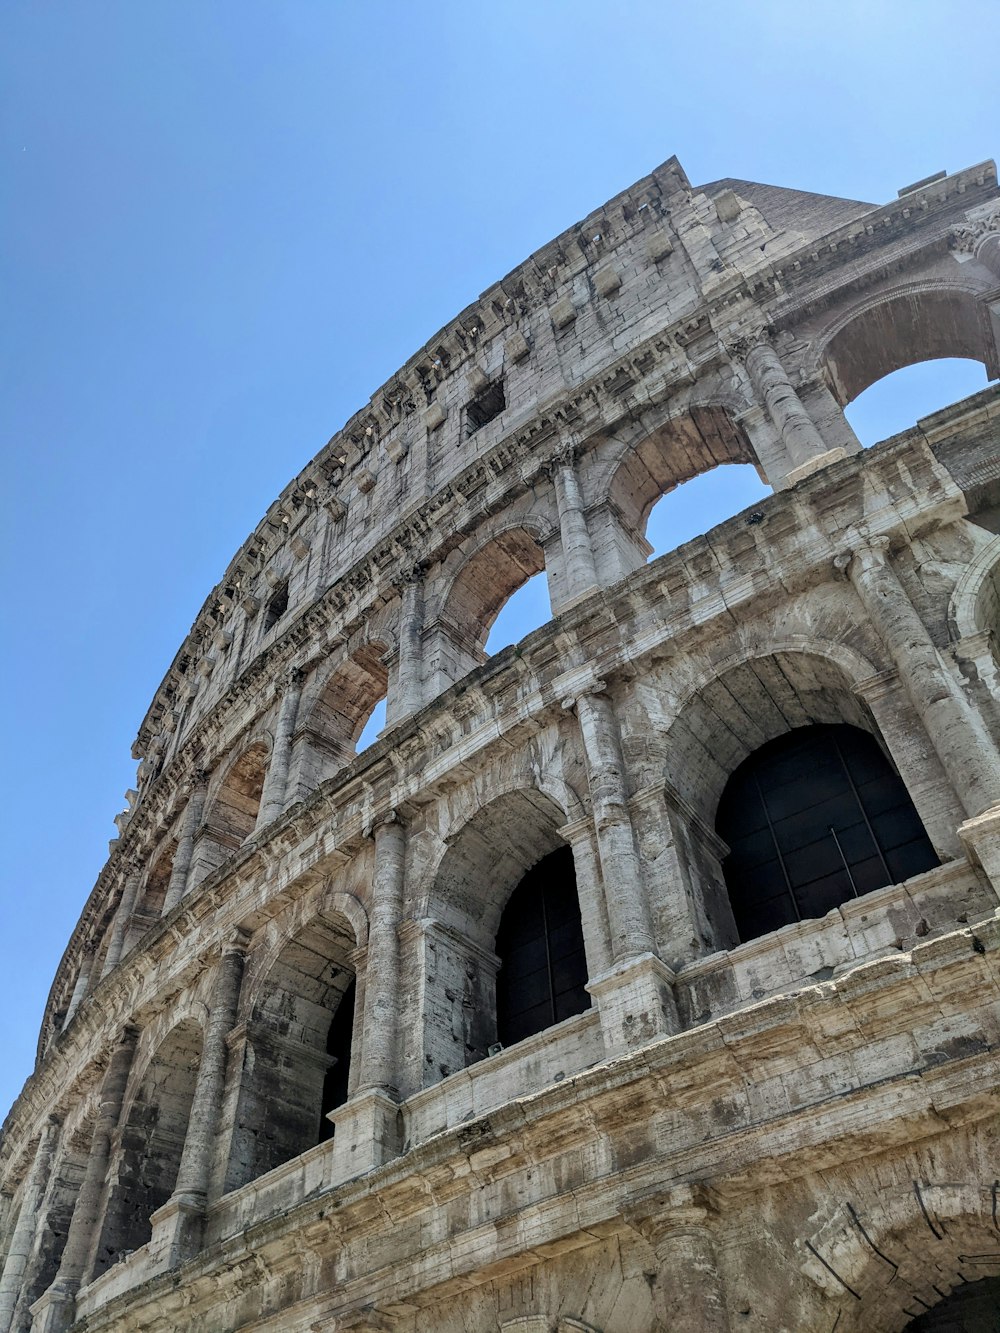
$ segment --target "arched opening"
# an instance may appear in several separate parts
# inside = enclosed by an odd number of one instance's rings
[[[420,910],[448,925],[448,951],[438,948],[434,984],[442,991],[441,1008],[449,1009],[448,995],[459,997],[455,1023],[433,1034],[434,1066],[442,1075],[476,1062],[498,1041],[506,1045],[591,1006],[583,986],[588,975],[573,853],[559,832],[566,815],[552,799],[536,789],[521,789],[504,794],[478,810],[450,842],[438,869],[431,898]]]
[[[690,893],[699,933],[713,941],[716,948],[729,948],[739,940],[722,862],[726,852],[725,833],[716,834],[718,809],[725,787],[741,764],[770,741],[811,725],[850,726],[870,735],[880,749],[884,744],[905,777],[925,829],[940,847],[946,847],[952,818],[949,799],[954,800],[943,774],[938,779],[928,765],[913,767],[911,723],[919,727],[919,719],[898,715],[898,708],[883,701],[879,705],[896,729],[884,739],[869,708],[854,688],[854,681],[872,677],[872,667],[862,660],[841,662],[819,652],[785,649],[710,669],[706,664],[704,681],[691,695],[667,728],[665,776],[685,812],[683,822],[692,847],[689,855]]]
[[[650,512],[660,497],[674,490],[683,483],[726,464],[757,464],[753,448],[742,427],[733,421],[728,411],[721,407],[695,407],[685,414],[670,420],[643,437],[629,448],[616,468],[607,494],[627,528],[641,535],[645,533]]]
[[[796,921],[819,917],[846,901],[889,884],[902,882],[939,864],[904,784],[871,733],[843,724],[802,726],[761,746],[734,771],[721,795],[715,829],[730,849],[722,864],[739,938],[744,942]]]
[[[531,867],[511,894],[498,927],[495,951],[500,960],[496,989],[497,1040],[506,1047],[591,1007],[590,995],[585,989],[588,973],[572,849],[565,845],[548,854]]]
[[[268,757],[264,744],[255,744],[247,749],[230,767],[206,815],[205,828],[214,841],[229,850],[236,850],[253,832],[258,816]]]
[[[166,848],[162,851],[148,871],[136,911],[136,915],[151,922],[162,915],[166,893],[170,881],[177,844],[173,839]]]
[[[995,1276],[962,1283],[932,1308],[919,1314],[906,1325],[902,1333],[995,1333],[1000,1327],[1000,1277]]]
[[[544,573],[539,573],[528,578],[505,602],[494,619],[484,643],[484,651],[487,656],[494,655],[506,647],[518,642],[534,630],[547,623],[551,616],[551,610],[547,583]]]
[[[972,293],[952,287],[907,291],[882,299],[849,320],[827,343],[824,356],[825,366],[837,398],[844,407],[857,398],[864,390],[897,370],[923,362],[954,358],[974,360],[986,367],[988,358],[980,304]]]
[[[93,1271],[95,1277],[129,1253],[145,1244],[151,1237],[150,1216],[170,1198],[176,1180],[184,1145],[202,1047],[202,1032],[197,1024],[189,1021],[179,1024],[163,1041],[148,1065],[126,1113],[119,1148],[109,1179],[108,1202]]]
[[[10,1327],[16,1330],[27,1329],[30,1324],[30,1307],[52,1283],[57,1273],[79,1190],[86,1172],[93,1132],[93,1121],[84,1121],[72,1129],[64,1128],[54,1159],[42,1205],[43,1219],[36,1225],[33,1247],[24,1271],[21,1288]]]
[[[351,1050],[358,1016],[355,1004],[355,975],[351,959],[356,943],[350,924],[336,913],[315,918],[284,945],[262,982],[246,1029],[247,1050],[227,1177],[227,1189],[237,1188],[297,1156],[330,1136],[332,1128],[325,1117],[348,1099],[350,1087]]]
[[[868,386],[845,408],[845,414],[863,445],[871,445],[911,427],[919,420],[985,388],[987,383],[983,365],[975,359],[946,358],[920,362],[891,372]]]
[[[648,558],[653,559],[701,535],[713,527],[768,497],[772,492],[761,480],[756,468],[749,464],[719,465],[670,489],[655,502],[649,513],[644,536],[652,549]]]
[[[524,528],[515,528],[503,533],[479,549],[467,562],[452,585],[444,611],[444,618],[457,642],[477,660],[482,660],[487,639],[501,610],[528,581],[543,571],[545,566],[544,553],[537,539]],[[547,620],[552,612],[547,607]]]
[[[388,673],[385,661],[388,646],[381,642],[371,642],[363,645],[338,665],[306,714],[298,735],[316,752],[319,781],[332,774],[374,741],[385,723],[384,708],[380,707],[387,693]]]

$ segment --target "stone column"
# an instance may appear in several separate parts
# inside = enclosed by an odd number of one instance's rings
[[[375,862],[372,890],[372,913],[368,940],[364,1018],[359,1089],[379,1088],[395,1097],[398,1086],[397,1040],[399,1000],[399,942],[397,933],[402,913],[406,837],[405,826],[397,812],[393,811],[374,826]]]
[[[220,1129],[228,1050],[227,1040],[236,1023],[248,936],[239,931],[235,938],[224,947],[214,985],[182,1155],[172,1197],[153,1216],[152,1246],[160,1252],[160,1256],[170,1268],[193,1256],[200,1249],[216,1145]]]
[[[371,833],[375,844],[375,865],[372,888],[372,906],[363,989],[363,1015],[359,1074],[349,1100],[327,1116],[335,1127],[330,1181],[337,1183],[383,1163],[398,1152],[400,1139],[399,1092],[401,1073],[399,1062],[400,1001],[401,997],[398,930],[402,910],[406,840],[405,825],[395,810],[378,819]]]
[[[67,1029],[84,998],[89,987],[90,975],[93,963],[93,952],[84,954],[62,1026],[63,1032]]]
[[[423,587],[424,571],[420,566],[416,566],[404,576],[401,589],[401,602],[398,635],[398,654],[396,687],[387,702],[387,724],[394,723],[420,709],[423,703]]]
[[[102,972],[102,977],[110,973],[121,959],[130,922],[135,909],[140,883],[140,876],[137,868],[131,868],[127,874],[120,901],[113,920],[108,948]]]
[[[731,1333],[721,1276],[718,1267],[711,1224],[714,1209],[710,1193],[705,1187],[694,1184],[676,1186],[654,1201],[640,1203],[626,1213],[626,1220],[643,1235],[654,1251],[659,1266],[652,1294],[659,1327],[672,1333]]]
[[[605,682],[595,682],[590,692],[578,695],[563,706],[575,706],[583,742],[608,913],[613,958],[618,961],[654,951],[654,939],[629,810],[620,732],[612,701],[605,692]]]
[[[839,568],[845,568],[870,619],[889,652],[905,688],[920,715],[952,785],[969,816],[975,816],[1000,799],[1000,759],[960,693],[958,684],[937,650],[888,559],[888,537],[877,537],[836,561]]]
[[[563,584],[558,607],[552,607],[555,613],[562,611],[598,590],[600,586],[593,549],[575,467],[576,451],[572,448],[565,448],[549,465],[555,491],[560,526],[563,572]]]
[[[640,865],[628,801],[620,731],[612,702],[605,692],[604,682],[597,681],[587,693],[578,693],[574,701],[583,741],[610,934],[612,964],[606,972],[590,979],[586,988],[597,1002],[606,1052],[632,1048],[678,1030],[679,1023],[673,990],[674,974],[656,955],[651,914]]]
[[[43,1128],[33,1161],[23,1188],[19,1211],[0,1279],[0,1333],[9,1333],[12,1323],[22,1283],[31,1256],[37,1227],[45,1223],[40,1210],[47,1185],[54,1151],[58,1140],[61,1123],[57,1117],[50,1115]]]
[[[255,831],[266,827],[279,817],[285,807],[292,748],[304,674],[300,669],[293,669],[287,676],[276,722],[270,759],[265,777]]]
[[[79,1190],[56,1278],[48,1290],[32,1308],[32,1333],[62,1333],[73,1323],[76,1292],[89,1275],[100,1232],[104,1190],[110,1157],[113,1136],[117,1127],[139,1033],[137,1028],[127,1027],[113,1053],[101,1087],[97,1120],[94,1129],[86,1169]]]
[[[842,449],[829,450],[800,399],[774,348],[766,340],[754,344],[745,355],[745,364],[756,394],[763,403],[782,440],[792,464],[792,468],[786,479],[790,485],[811,471],[843,456]]]
[[[169,882],[165,896],[162,915],[166,917],[186,892],[196,836],[200,827],[207,791],[208,774],[197,772],[182,817],[182,824]]]

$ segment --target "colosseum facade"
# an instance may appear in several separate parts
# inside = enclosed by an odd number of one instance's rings
[[[1000,393],[990,388],[863,452],[842,408],[886,373],[931,357],[971,357],[1000,374],[1000,193],[992,162],[915,184],[883,207],[730,179],[695,189],[674,158],[535,254],[473,303],[393,376],[281,493],[205,602],[140,724],[136,789],[56,974],[31,1075],[6,1121],[0,1160],[0,1333],[312,1332],[866,1333],[995,1328],[1000,1308],[1000,674]],[[645,520],[661,494],[727,463],[752,463],[773,492],[753,509],[650,562]],[[512,592],[544,570],[552,619],[514,646],[487,658],[487,630]],[[356,754],[364,722],[385,697],[388,721],[377,742]]]

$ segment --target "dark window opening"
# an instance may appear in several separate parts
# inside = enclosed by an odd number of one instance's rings
[[[740,940],[750,940],[799,920],[820,917],[849,899],[906,879],[940,864],[903,783],[872,736],[848,725],[816,725],[799,728],[763,746],[740,765],[727,784],[718,807],[716,830],[732,850],[722,864]]]
[[[265,614],[264,627],[265,632],[270,631],[287,611],[289,598],[287,581],[279,585],[268,602]]]
[[[502,916],[496,940],[496,951],[502,961],[497,981],[497,1031],[500,1044],[512,1044],[590,1007],[590,997],[586,989],[587,969],[572,850],[566,845],[547,855],[528,871],[512,894]]]
[[[503,382],[497,381],[487,386],[466,407],[466,434],[468,438],[503,412],[506,406]]]
[[[938,1304],[913,1318],[906,1326],[904,1333],[994,1333],[1000,1326],[1000,1277],[994,1276],[974,1281],[964,1281]]]
[[[355,1012],[356,981],[352,980],[338,1005],[330,1025],[326,1046],[327,1054],[335,1060],[327,1071],[324,1081],[318,1137],[318,1142],[324,1142],[334,1135],[334,1125],[326,1118],[328,1113],[341,1107],[348,1099],[352,1041]]]

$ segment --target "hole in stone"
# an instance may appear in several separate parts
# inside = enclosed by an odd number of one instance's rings
[[[503,381],[497,381],[486,386],[466,407],[466,437],[472,435],[503,412],[506,406]]]

